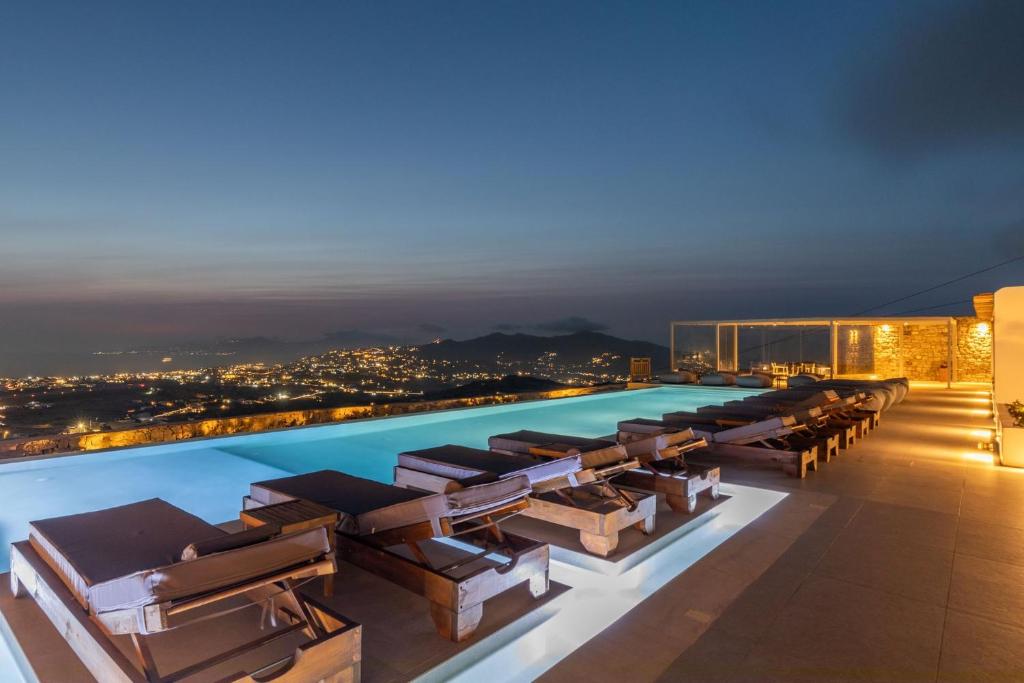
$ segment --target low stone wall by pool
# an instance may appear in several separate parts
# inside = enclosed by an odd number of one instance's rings
[[[574,387],[545,392],[496,395],[428,401],[379,404],[281,412],[176,423],[157,423],[132,429],[81,434],[62,434],[0,441],[0,459],[146,445],[190,439],[275,430],[310,425],[326,424],[351,420],[535,400],[563,398],[623,389],[625,385],[604,385],[597,387]]]

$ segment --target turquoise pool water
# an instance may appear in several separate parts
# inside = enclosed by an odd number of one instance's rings
[[[397,452],[449,443],[485,447],[490,434],[526,429],[590,436],[611,435],[618,420],[636,417],[659,417],[670,410],[688,410],[756,393],[734,388],[661,388],[546,401],[441,412],[87,454],[0,465],[0,548],[26,537],[30,520],[83,512],[158,496],[213,523],[236,518],[250,482],[327,468],[390,483]],[[0,573],[8,569],[9,557],[6,552],[0,553]]]

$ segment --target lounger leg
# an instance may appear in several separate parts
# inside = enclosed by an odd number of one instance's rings
[[[720,484],[716,483],[716,484],[712,485],[709,490],[712,500],[717,500],[720,495]]]
[[[483,614],[483,604],[479,603],[460,612],[457,612],[437,603],[431,602],[431,616],[439,633],[454,642],[460,642],[472,636],[478,626]]]
[[[161,679],[157,671],[156,665],[154,660],[143,635],[136,633],[131,633],[131,640],[137,656],[142,666],[146,679],[152,683],[158,683]]]
[[[15,598],[23,598],[29,595],[28,591],[18,578],[15,572],[11,570],[10,575],[11,590],[12,594]]]
[[[538,598],[544,595],[548,592],[550,584],[548,571],[544,571],[543,573],[538,573],[531,576],[529,580],[529,590],[533,598]]]
[[[636,523],[634,526],[645,535],[648,535],[654,532],[655,526],[655,516],[652,515]]]
[[[610,554],[617,548],[619,540],[618,536],[618,531],[611,532],[607,535],[600,535],[581,530],[580,533],[580,540],[585,549],[592,554],[602,557],[606,557]]]
[[[692,514],[696,507],[696,495],[685,496],[673,494],[666,494],[666,501],[669,506],[674,512]]]

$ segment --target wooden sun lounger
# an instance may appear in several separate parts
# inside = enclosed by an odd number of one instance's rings
[[[655,495],[639,495],[618,488],[619,477],[640,467],[639,460],[629,457],[624,447],[612,441],[524,431],[492,436],[489,440],[490,451],[501,454],[549,459],[579,457],[582,467],[576,478],[579,485],[533,495],[530,506],[523,515],[578,530],[581,543],[588,552],[601,557],[610,556],[618,546],[620,533],[632,527],[646,535],[654,531],[657,500]]]
[[[690,428],[708,440],[708,447],[695,456],[702,461],[709,456],[719,458],[723,457],[744,462],[778,465],[786,474],[804,479],[808,470],[818,470],[817,445],[788,447],[778,439],[792,435],[797,424],[792,418],[778,417],[752,424],[727,427],[720,425],[712,418],[698,413],[674,412],[663,415],[663,422],[675,428]]]
[[[855,430],[842,429],[842,435],[839,430],[826,427],[821,421],[821,412],[815,409],[790,414],[797,422],[792,435],[779,438],[779,443],[790,449],[806,448],[810,445],[817,446],[817,458],[826,463],[839,454],[842,438]],[[697,413],[713,420],[715,424],[725,427],[751,424],[779,414],[772,412],[765,412],[755,407],[726,405],[727,406],[709,406],[698,408]]]
[[[864,438],[870,430],[877,426],[879,421],[879,412],[862,410],[859,396],[840,397],[831,391],[804,392],[798,391],[792,393],[777,392],[778,394],[756,396],[743,400],[740,404],[772,407],[780,414],[795,414],[817,408],[833,427],[852,427],[856,431],[842,447],[847,448],[855,441]]]
[[[458,643],[471,637],[480,623],[485,601],[527,581],[533,597],[540,597],[549,591],[549,546],[501,530],[501,520],[529,509],[529,484],[525,477],[477,485],[449,493],[428,493],[391,486],[329,470],[323,471],[252,484],[250,494],[243,501],[244,510],[298,500],[309,501],[337,512],[336,535],[339,557],[428,599],[436,630],[443,636]],[[456,537],[483,549],[478,553],[442,546],[446,557],[456,554],[459,559],[440,563],[431,558],[440,554],[435,538]],[[457,509],[449,502],[465,493],[479,495],[483,502]],[[493,559],[494,553],[508,558],[502,564]]]
[[[641,468],[624,473],[617,478],[616,482],[625,487],[663,494],[669,507],[676,512],[695,513],[698,493],[706,492],[712,500],[718,500],[720,483],[720,467],[690,463],[685,460],[685,453],[698,452],[707,447],[707,440],[696,436],[692,430],[679,430],[657,434],[639,434],[634,432],[618,430],[617,441],[626,448],[629,455],[636,457],[641,464]]]
[[[273,530],[254,536],[227,533],[157,498],[117,508],[31,523],[30,539],[11,544],[11,580],[14,597],[32,597],[93,676],[101,682],[162,683],[194,676],[239,657],[257,652],[274,641],[302,634],[306,639],[288,658],[262,663],[257,670],[237,673],[218,680],[251,683],[258,680],[282,683],[356,682],[360,679],[361,627],[295,589],[307,580],[333,575],[337,567],[329,536],[323,528],[281,536]],[[276,614],[281,626],[256,638],[167,674],[159,672],[150,645],[149,636],[173,637],[174,630],[245,608],[247,599],[251,611],[261,605]],[[179,554],[190,547],[196,556],[162,565],[144,560]],[[117,638],[130,639],[132,658],[117,644]],[[258,613],[253,617],[254,627],[262,619]]]

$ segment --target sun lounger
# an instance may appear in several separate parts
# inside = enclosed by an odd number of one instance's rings
[[[618,478],[625,473],[640,468],[640,462],[628,455],[626,448],[612,440],[587,438],[523,430],[517,432],[497,435],[489,438],[490,451],[518,457],[557,459],[568,457],[579,458],[582,470],[575,476],[580,486],[539,494],[531,498],[531,506],[523,515],[578,529],[581,543],[588,552],[603,557],[610,555],[617,548],[620,532],[632,527],[647,535],[653,531],[656,511],[656,496],[625,492],[618,487]]]
[[[501,520],[529,509],[530,484],[527,475],[512,476],[439,493],[410,490],[329,470],[321,471],[252,484],[243,505],[247,509],[299,500],[309,501],[337,512],[337,541],[339,557],[428,598],[434,624],[442,635],[456,642],[469,638],[479,624],[485,601],[527,580],[535,598],[548,591],[548,546],[501,531]],[[480,553],[462,552],[456,561],[440,564],[430,557],[439,550],[431,539],[456,536],[467,539],[484,548]],[[492,559],[495,552],[508,558],[503,564]],[[444,545],[445,556],[451,556],[451,545]]]
[[[12,544],[12,585],[15,596],[31,595],[88,669],[100,681],[166,681],[183,679],[247,654],[258,652],[275,640],[304,633],[306,641],[287,659],[265,663],[251,675],[272,681],[279,672],[288,681],[316,681],[349,674],[348,680],[358,680],[361,628],[297,592],[299,584],[337,571],[331,535],[322,527],[282,535],[272,528],[230,534],[158,498],[108,509],[31,522],[28,540]],[[281,619],[281,627],[256,639],[168,673],[158,672],[149,636],[175,637],[171,631],[246,608],[257,607]],[[130,640],[136,663],[118,646],[122,638]],[[239,674],[223,680],[251,681],[249,674]],[[254,610],[254,626],[261,623],[260,610]]]
[[[626,448],[628,454],[640,461],[641,467],[622,474],[615,480],[620,486],[663,494],[669,507],[674,511],[692,514],[696,509],[698,493],[706,492],[712,500],[718,500],[721,468],[687,462],[685,454],[699,451],[707,447],[707,440],[686,429],[647,434],[621,430],[617,431],[617,441]]]
[[[681,411],[663,414],[663,422],[678,428],[691,428],[697,436],[705,438],[708,442],[708,448],[700,453],[701,460],[707,456],[721,456],[749,462],[772,463],[779,465],[788,474],[802,478],[806,476],[807,469],[817,470],[817,446],[788,447],[784,439],[791,436],[800,427],[796,420],[788,416],[777,416],[749,424],[721,425],[714,419],[698,413]]]
[[[849,421],[856,429],[856,439],[864,438],[869,431],[879,425],[881,410],[871,409],[870,406],[875,406],[878,402],[866,393],[854,390],[843,390],[823,389],[819,387],[802,387],[797,389],[792,388],[745,398],[743,402],[747,404],[777,406],[780,411],[790,413],[813,408],[819,408],[828,420],[837,425],[843,420]]]
[[[816,446],[818,460],[828,463],[833,456],[838,456],[841,443],[846,447],[853,443],[854,427],[830,427],[820,408],[814,408],[795,410],[787,410],[771,405],[746,403],[741,401],[719,406],[706,406],[697,409],[697,414],[713,419],[715,423],[723,427],[747,425],[778,416],[792,417],[796,421],[792,435],[779,438],[779,443],[788,449],[793,450]]]

